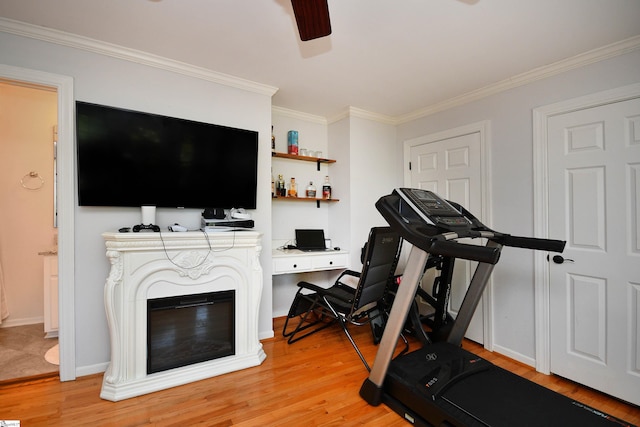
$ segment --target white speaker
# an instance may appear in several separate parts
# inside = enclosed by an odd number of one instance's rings
[[[144,225],[155,225],[156,217],[156,207],[154,206],[142,206],[141,209],[141,224]]]

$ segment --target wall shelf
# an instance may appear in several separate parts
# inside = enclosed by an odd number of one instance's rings
[[[330,199],[305,197],[272,197],[272,201],[273,200],[297,202],[316,202],[317,207],[319,208],[320,206],[320,202],[337,202],[340,200],[334,198]]]
[[[332,159],[322,158],[307,156],[294,155],[285,153],[276,152],[272,152],[272,157],[289,159],[293,160],[313,162],[317,164],[317,170],[320,171],[320,165],[323,163],[334,163],[337,161]]]

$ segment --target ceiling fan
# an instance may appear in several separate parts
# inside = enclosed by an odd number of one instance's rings
[[[327,0],[291,0],[301,40],[306,41],[327,36],[331,34],[331,27]]]

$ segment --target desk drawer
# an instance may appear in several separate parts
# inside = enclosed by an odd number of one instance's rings
[[[307,271],[311,270],[312,266],[311,260],[306,257],[290,257],[286,258],[277,258],[273,259],[273,273],[276,274],[288,272],[298,272]]]
[[[348,254],[328,254],[326,255],[321,255],[313,257],[311,261],[312,265],[312,269],[316,270],[321,269],[331,269],[346,268],[348,261]]]

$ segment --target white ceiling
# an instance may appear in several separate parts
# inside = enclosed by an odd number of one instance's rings
[[[279,88],[273,99],[273,105],[330,118],[349,106],[391,117],[399,117],[537,68],[640,34],[640,0],[328,0],[333,32],[329,37],[306,42],[299,41],[290,0],[0,0],[0,16],[84,36],[153,54]]]

